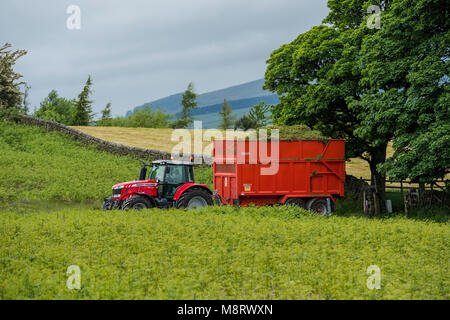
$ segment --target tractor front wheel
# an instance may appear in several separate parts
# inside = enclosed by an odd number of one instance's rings
[[[132,209],[139,210],[146,209],[154,207],[150,200],[142,196],[135,196],[127,199],[123,202],[122,207],[123,210],[128,209]]]
[[[203,189],[193,188],[195,189],[189,189],[182,194],[176,203],[176,207],[179,208],[195,209],[202,208],[213,205],[213,200],[211,194],[207,191]]]

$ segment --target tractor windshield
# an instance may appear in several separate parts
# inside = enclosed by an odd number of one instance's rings
[[[150,175],[150,180],[156,180],[163,181],[164,177],[165,170],[166,166],[164,165],[154,165],[152,168]]]

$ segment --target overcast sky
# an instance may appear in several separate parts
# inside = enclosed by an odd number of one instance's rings
[[[66,98],[76,98],[90,73],[94,84],[93,91],[94,111],[98,112],[111,100],[114,115],[122,115],[137,105],[183,91],[190,81],[194,81],[197,92],[202,93],[262,78],[271,52],[283,44],[292,41],[299,34],[320,23],[327,14],[326,0],[149,0],[145,1],[77,0],[50,0],[46,1],[24,0],[0,0],[0,43],[9,42],[16,48],[28,50],[28,54],[20,59],[16,67],[31,87],[30,100],[32,110],[53,88]],[[66,25],[69,16],[66,12],[69,5],[78,5],[81,11],[81,29],[69,30]]]

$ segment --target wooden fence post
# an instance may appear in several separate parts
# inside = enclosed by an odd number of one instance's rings
[[[403,200],[404,198],[404,203],[405,217],[408,217],[408,205],[407,194],[404,194]]]
[[[375,215],[380,215],[381,211],[380,205],[381,207],[380,198],[377,192],[375,192],[377,191],[373,192],[374,203],[374,207]]]

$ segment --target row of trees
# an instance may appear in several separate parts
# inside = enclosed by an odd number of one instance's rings
[[[197,106],[197,95],[194,91],[193,83],[190,83],[187,89],[183,95],[182,102],[183,107],[180,119],[173,120],[173,116],[164,112],[160,109],[154,111],[151,105],[147,105],[136,111],[131,115],[126,117],[122,116],[112,117],[111,103],[108,103],[101,112],[101,116],[99,120],[93,120],[94,114],[92,111],[92,101],[90,97],[92,93],[92,78],[89,76],[83,89],[77,99],[69,99],[59,96],[56,90],[52,90],[49,94],[40,104],[39,108],[35,110],[34,115],[39,118],[53,120],[66,125],[81,126],[97,125],[102,126],[135,127],[158,128],[185,128],[193,122],[191,113]]]
[[[92,93],[92,78],[89,76],[83,89],[77,99],[69,99],[59,96],[56,90],[52,90],[46,98],[40,103],[40,107],[33,113],[38,118],[53,120],[67,125],[80,126],[96,125],[103,126],[133,127],[162,128],[168,128],[171,124],[171,116],[160,110],[154,111],[150,106],[146,106],[140,110],[135,112],[129,117],[112,117],[111,103],[108,103],[101,112],[101,117],[98,121],[93,119],[94,115],[92,111],[92,101],[90,97]]]
[[[265,76],[264,88],[279,93],[281,103],[273,108],[273,120],[276,125],[305,124],[322,132],[327,136],[346,139],[347,157],[361,157],[368,162],[371,170],[373,183],[380,194],[384,193],[386,175],[395,179],[410,179],[418,182],[443,177],[449,172],[450,155],[449,60],[450,35],[448,13],[448,2],[444,0],[328,0],[330,12],[321,25],[301,34],[292,42],[282,46],[271,54]],[[369,28],[367,10],[372,4],[381,7],[381,29]],[[392,140],[395,152],[391,158],[386,159],[386,148]]]
[[[33,114],[39,118],[53,120],[67,125],[84,126],[92,124],[94,114],[92,110],[92,100],[89,99],[92,92],[92,78],[89,76],[84,86],[77,99],[68,99],[59,96],[56,90],[52,90],[46,98],[40,103],[40,107]]]
[[[168,128],[171,126],[172,122],[171,123],[172,116],[166,113],[159,109],[155,112],[150,105],[146,106],[127,117],[123,116],[113,117],[111,115],[111,103],[108,103],[104,110],[101,111],[102,115],[100,120],[96,121],[96,124],[100,126],[128,127],[132,127],[153,128]]]

